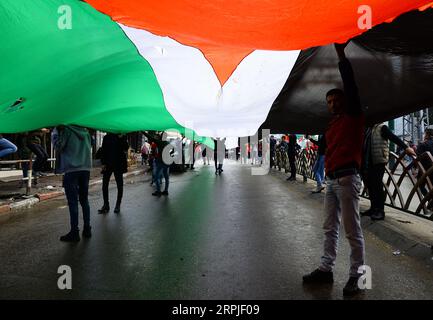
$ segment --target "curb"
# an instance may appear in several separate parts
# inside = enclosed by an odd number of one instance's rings
[[[41,194],[37,194],[34,196],[40,200],[38,201],[43,201],[60,196],[64,195],[64,192],[60,191],[57,191],[48,193]]]
[[[11,210],[10,207],[10,205],[3,205],[1,206],[0,207],[0,214],[7,213]]]
[[[30,208],[40,202],[52,199],[64,195],[64,191],[54,191],[47,193],[38,193],[31,197],[27,199],[13,203],[0,206],[0,216],[5,216],[9,214],[13,211]],[[145,172],[145,169],[139,169],[125,174],[123,178],[127,178],[131,176],[136,176]],[[89,183],[89,187],[95,185],[102,183],[102,179],[98,179]]]
[[[427,263],[433,265],[433,244],[428,244],[421,240],[412,238],[406,234],[397,230],[393,227],[389,225],[384,221],[373,222],[367,217],[362,219],[361,223],[363,230],[369,232],[397,250],[402,254],[412,257]]]

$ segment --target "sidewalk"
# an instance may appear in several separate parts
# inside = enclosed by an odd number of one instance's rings
[[[9,171],[0,171],[0,222],[7,218],[6,216],[16,210],[27,208],[31,207],[39,202],[64,195],[64,190],[62,186],[62,181],[63,175],[58,175],[50,174],[47,176],[39,178],[37,186],[32,186],[31,192],[30,196],[26,196],[26,186],[20,187],[21,176],[21,171],[15,170]],[[89,186],[102,183],[101,166],[96,166],[91,169]],[[130,166],[127,173],[123,176],[126,177],[141,174],[147,171],[148,167],[136,164]]]
[[[363,230],[372,234],[385,242],[389,245],[393,255],[398,256],[404,254],[415,258],[433,266],[433,221],[415,216],[400,210],[385,206],[386,219],[382,221],[373,221],[368,217],[363,217],[361,222]],[[297,175],[297,182],[287,182],[288,186],[292,186],[302,190],[311,201],[319,201],[324,204],[324,197],[325,191],[319,194],[310,194],[315,189],[316,185],[315,181],[309,179],[307,182],[303,182],[303,176]],[[360,210],[364,211],[368,209],[370,205],[370,201],[365,198],[361,198],[360,205]],[[272,169],[271,173],[279,178],[288,177],[284,172]],[[344,237],[344,230],[342,230],[342,237]]]

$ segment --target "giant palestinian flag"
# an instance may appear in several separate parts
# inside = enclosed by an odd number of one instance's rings
[[[320,66],[326,65],[331,74],[336,72],[335,55],[325,45],[358,37],[366,31],[359,28],[360,5],[368,5],[371,9],[373,26],[384,23],[393,26],[397,17],[406,12],[422,10],[420,21],[432,21],[424,19],[432,0],[290,0],[88,0],[0,0],[0,132],[7,133],[24,131],[62,124],[74,124],[107,131],[123,132],[140,130],[191,129],[201,136],[241,136],[253,134],[262,125],[278,131],[321,131],[326,121],[323,102],[317,98],[336,81],[326,76]],[[356,42],[348,48],[348,55],[366,54],[354,64],[355,74],[376,59],[373,55],[379,52],[387,65],[395,56],[412,54],[382,50],[400,44],[399,31],[395,28],[396,39],[387,43],[375,38],[376,46],[369,47],[369,40]],[[370,95],[371,105],[379,105],[375,118],[381,120],[409,109],[425,107],[421,105],[409,108],[406,100],[402,108],[398,87],[408,85],[389,78],[396,95],[391,109],[387,103],[385,85],[382,96]],[[433,101],[424,88],[413,84],[408,93],[423,97],[425,103]],[[376,65],[371,69],[383,75]],[[426,62],[422,60],[421,67],[425,70]],[[310,84],[311,96],[305,84]],[[401,72],[409,71],[403,66]]]

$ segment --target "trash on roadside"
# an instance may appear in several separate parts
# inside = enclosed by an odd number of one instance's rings
[[[55,188],[54,187],[50,185],[45,188],[50,190]]]
[[[399,250],[397,250],[393,252],[393,255],[397,255],[396,256],[401,254],[401,251]]]

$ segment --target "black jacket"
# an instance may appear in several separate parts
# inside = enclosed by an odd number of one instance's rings
[[[101,163],[106,166],[106,169],[111,171],[124,173],[127,172],[127,153],[129,146],[125,136],[120,137],[119,135],[108,133],[103,139],[101,154]]]
[[[287,151],[289,156],[293,156],[296,155],[297,151],[301,149],[301,147],[297,142],[297,136],[294,134],[290,134],[289,136],[288,149]]]

